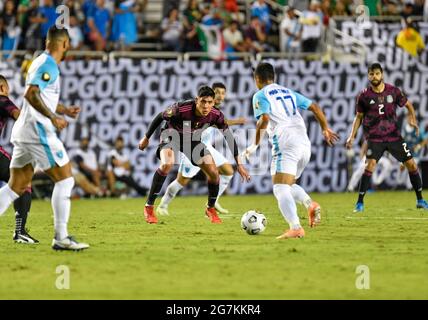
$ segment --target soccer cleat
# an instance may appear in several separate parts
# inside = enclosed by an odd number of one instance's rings
[[[69,236],[61,240],[57,240],[54,238],[52,242],[52,248],[55,250],[61,250],[66,251],[64,250],[76,251],[80,251],[89,248],[89,245],[85,243],[81,243],[76,240],[73,236]]]
[[[155,224],[159,221],[158,220],[155,214],[154,210],[154,206],[148,206],[148,205],[144,207],[144,214],[146,222],[150,224]]]
[[[168,207],[166,206],[158,206],[156,209],[156,213],[159,215],[168,216],[169,214]]]
[[[38,244],[39,242],[38,240],[32,237],[26,231],[16,232],[15,230],[14,234],[13,239],[15,243],[32,244]]]
[[[319,204],[317,202],[313,201],[312,202],[308,209],[308,213],[309,225],[311,228],[314,227],[321,222],[321,208]]]
[[[294,230],[292,229],[288,230],[283,234],[275,238],[278,239],[283,239],[298,238],[302,238],[305,236],[305,232],[303,228],[301,228]]]
[[[222,223],[222,221],[219,217],[217,213],[215,208],[207,208],[205,212],[206,216],[210,219],[211,223],[215,223],[217,224]]]
[[[363,212],[364,210],[364,204],[360,202],[357,202],[353,211],[354,213]]]
[[[416,206],[417,209],[423,209],[428,210],[428,202],[426,200],[422,199],[423,200],[418,200]]]
[[[228,214],[229,212],[230,211],[226,209],[221,206],[218,201],[215,204],[215,208],[219,213],[224,214]]]

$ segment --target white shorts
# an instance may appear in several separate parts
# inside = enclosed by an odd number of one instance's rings
[[[54,167],[57,165],[61,167],[65,165],[69,162],[69,158],[62,142],[58,139],[51,141],[47,144],[14,143],[11,163],[9,168],[22,168],[28,164],[32,164],[33,168],[37,168],[41,170],[45,171]]]
[[[297,180],[300,177],[304,169],[310,161],[311,153],[311,148],[310,143],[303,143],[297,139],[289,138],[285,136],[278,138],[274,137],[272,141],[273,142],[271,168],[271,174],[272,176],[278,173],[284,173],[294,175]]]
[[[189,159],[183,154],[182,155],[181,160],[178,172],[182,174],[183,177],[188,178],[192,178],[198,174],[201,169],[197,166],[193,165]],[[224,165],[226,163],[228,163],[228,160],[218,151],[211,146],[207,146],[208,151],[209,151],[213,158],[216,165],[216,167],[220,167]]]

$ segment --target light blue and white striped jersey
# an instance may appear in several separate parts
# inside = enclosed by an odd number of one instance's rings
[[[254,94],[253,99],[253,105],[254,115],[258,120],[262,114],[268,114],[270,118],[268,129],[269,138],[272,138],[274,134],[279,133],[282,131],[292,132],[294,134],[301,134],[307,137],[306,126],[302,117],[299,112],[299,109],[307,110],[312,103],[311,100],[292,90],[274,83],[266,86]]]
[[[40,89],[40,94],[42,99],[48,108],[54,113],[59,102],[60,92],[60,84],[59,69],[57,64],[53,57],[46,52],[44,52],[35,59],[31,64],[26,79],[26,91],[30,85],[37,85]],[[56,134],[56,130],[51,121],[45,116],[39,113],[25,98],[21,109],[21,113],[13,128],[11,138],[11,142],[28,143],[40,143],[44,144],[48,143],[50,139],[57,138]]]

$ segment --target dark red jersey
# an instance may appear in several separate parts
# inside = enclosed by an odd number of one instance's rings
[[[225,121],[223,113],[219,110],[213,107],[210,113],[204,117],[200,117],[196,116],[196,105],[195,100],[186,100],[188,101],[179,102],[174,104],[168,108],[162,113],[162,117],[167,123],[166,128],[178,130],[179,134],[189,133],[193,134],[198,130],[205,129],[210,126],[215,126],[220,129],[226,130],[228,127]]]
[[[356,100],[356,111],[364,114],[362,123],[363,127],[364,135],[367,141],[376,142],[393,142],[402,139],[398,125],[398,123],[396,111],[397,107],[403,107],[407,103],[407,99],[403,92],[398,88],[389,84],[385,84],[384,92],[380,93],[374,92],[371,87],[366,88],[359,93]]]
[[[0,133],[1,133],[5,126],[9,118],[13,118],[13,111],[18,110],[19,110],[13,102],[6,96],[0,95]]]

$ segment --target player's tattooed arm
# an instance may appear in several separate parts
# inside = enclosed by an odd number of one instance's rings
[[[359,128],[361,125],[363,118],[364,114],[358,111],[354,119],[351,132],[347,140],[345,145],[347,149],[351,149],[355,138]]]
[[[59,130],[64,129],[69,123],[64,119],[59,117],[48,108],[41,97],[40,92],[40,88],[36,85],[30,85],[26,92],[24,96],[33,108],[34,108],[43,115],[50,119],[53,125]]]
[[[416,129],[416,135],[419,136],[419,128],[417,122],[415,111],[413,106],[411,102],[408,100],[405,105],[408,111],[408,121],[409,125]]]
[[[326,141],[329,146],[333,146],[338,140],[339,138],[338,134],[334,132],[331,128],[329,128],[327,120],[325,115],[321,108],[315,103],[313,103],[309,106],[308,110],[310,110],[314,115],[316,119],[320,125],[322,129],[322,133]]]
[[[66,106],[62,104],[58,104],[56,109],[56,113],[69,116],[70,117],[76,119],[81,110],[81,108],[77,106],[72,106],[66,107]]]

